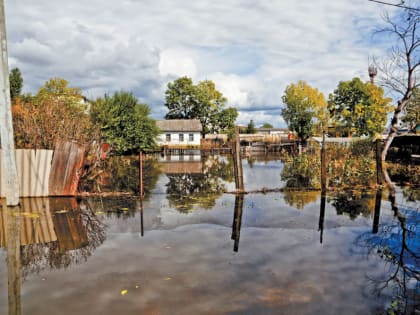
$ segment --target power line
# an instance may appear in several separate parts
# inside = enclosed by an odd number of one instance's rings
[[[369,1],[379,3],[381,4],[393,6],[406,9],[411,10],[419,11],[420,13],[420,8],[409,7],[404,5],[401,5],[404,3],[402,0],[401,4],[396,4],[385,2],[377,0],[367,0]]]

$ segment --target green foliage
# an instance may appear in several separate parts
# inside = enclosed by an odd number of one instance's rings
[[[306,141],[313,133],[316,126],[321,126],[318,128],[325,128],[327,124],[326,107],[326,102],[323,94],[316,89],[313,88],[303,81],[299,81],[298,83],[287,86],[283,97],[282,98],[286,107],[282,109],[282,115],[290,130],[296,132],[298,136],[301,140]]]
[[[360,139],[351,143],[350,148],[351,153],[353,156],[364,157],[369,157],[373,159],[374,157],[374,145],[373,139],[369,138],[365,138],[367,139]]]
[[[318,156],[311,154],[300,154],[291,158],[291,160],[286,162],[281,173],[281,179],[286,182],[286,187],[293,188],[320,189],[320,177],[321,173],[320,166],[320,160]]]
[[[149,150],[156,147],[155,140],[159,132],[154,120],[149,117],[150,111],[149,107],[145,104],[140,103],[131,93],[122,91],[120,92],[115,92],[113,96],[105,95],[105,97],[97,99],[91,106],[91,117],[95,124],[99,126],[104,141],[113,144],[116,152],[120,154],[132,153],[136,153],[142,150]]]
[[[253,121],[254,120],[250,120],[249,124],[248,122],[246,133],[249,134],[254,134],[256,132],[255,125]]]
[[[408,127],[409,131],[414,132],[416,132],[416,126],[417,128],[420,124],[420,88],[415,88],[412,96],[407,106],[406,106],[404,115],[401,120],[402,120],[403,126],[404,126]]]
[[[273,125],[269,123],[264,123],[262,126],[262,128],[269,128],[269,129],[273,128]]]
[[[374,136],[383,132],[386,123],[387,115],[392,109],[390,105],[391,98],[384,98],[384,94],[383,89],[369,82],[364,83],[358,78],[354,78],[350,81],[342,81],[329,97],[328,107],[337,131],[341,132],[341,136]]]
[[[70,87],[67,81],[59,78],[55,78],[48,81],[42,86],[34,97],[28,96],[16,99],[12,107],[16,148],[27,148],[54,149],[57,141],[66,141],[75,140],[82,144],[86,144],[96,138],[97,130],[91,121],[87,112],[87,106],[84,102],[79,89]]]
[[[10,89],[10,95],[12,100],[21,95],[21,93],[23,85],[23,79],[20,71],[19,68],[13,68],[10,73],[9,75]]]
[[[374,157],[373,150],[370,149],[367,140],[353,145],[349,148],[337,145],[328,144],[326,153],[327,159],[327,170],[328,186],[331,187],[350,188],[361,187],[373,187],[376,183],[376,165]]]
[[[168,88],[165,93],[166,101],[165,105],[167,106],[168,112],[165,117],[167,119],[199,119],[203,127],[203,135],[210,133],[219,133],[233,128],[238,114],[236,108],[225,108],[227,100],[222,93],[217,90],[214,83],[210,80],[206,80],[194,85],[191,78],[185,77],[181,77],[172,82],[168,83]]]

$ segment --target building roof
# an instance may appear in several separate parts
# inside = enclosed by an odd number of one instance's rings
[[[164,132],[174,131],[179,132],[177,131],[194,132],[201,132],[202,130],[202,126],[200,120],[196,119],[172,119],[168,120],[157,120],[156,123],[159,129]]]

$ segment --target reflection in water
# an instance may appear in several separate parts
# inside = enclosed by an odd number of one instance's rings
[[[378,232],[380,213],[381,207],[382,193],[382,189],[378,189],[376,192],[375,201],[375,207],[373,223],[372,230],[372,234],[376,234]]]
[[[319,196],[319,192],[317,191],[303,191],[289,190],[285,190],[284,193],[284,199],[287,204],[298,209],[302,209],[308,204],[312,202],[316,202]]]
[[[16,315],[21,314],[20,298],[21,274],[24,280],[28,275],[39,272],[47,268],[65,268],[75,263],[85,262],[91,254],[105,239],[104,225],[99,221],[92,210],[86,202],[79,202],[73,198],[25,198],[21,200],[21,206],[13,208],[2,206],[0,214],[0,236],[1,246],[7,249],[9,313]]]
[[[201,162],[199,171],[195,171],[195,167],[186,167],[185,164],[192,166],[198,162],[183,162],[182,167],[183,171],[179,173],[178,168],[172,161],[164,168],[169,181],[166,185],[167,198],[172,206],[182,212],[186,212],[190,211],[196,206],[206,209],[210,209],[215,206],[216,201],[226,189],[225,182],[231,182],[234,180],[232,160],[219,156],[211,156]],[[187,173],[185,169],[189,170]],[[172,165],[174,167],[168,167]]]
[[[369,278],[374,286],[374,291],[378,294],[386,293],[391,294],[392,298],[391,304],[387,310],[389,314],[413,314],[420,309],[420,240],[419,236],[420,224],[420,214],[415,209],[398,209],[393,202],[393,207],[396,219],[393,223],[376,227],[374,226],[372,233],[365,233],[360,236],[357,241],[359,245],[367,248],[369,255],[373,255],[378,257],[385,262],[388,268],[385,276],[378,278]]]
[[[373,212],[375,203],[375,195],[370,192],[341,191],[335,198],[332,204],[336,209],[338,215],[342,215],[346,214],[353,220],[360,215],[362,215],[366,217],[370,216],[370,213]]]
[[[79,190],[90,192],[126,192],[138,195],[140,191],[140,181],[139,177],[140,169],[139,156],[114,156],[104,162],[103,168],[97,173],[88,178],[83,179],[79,184]],[[158,161],[149,157],[148,159],[144,159],[142,165],[143,169],[142,173],[143,177],[143,189],[147,198],[148,193],[155,188],[158,179],[161,173]]]
[[[320,233],[320,242],[322,245],[323,241],[324,222],[325,216],[326,196],[326,192],[324,189],[321,193],[320,212],[319,221],[318,230]]]
[[[232,229],[232,234],[231,239],[234,240],[234,249],[233,247],[234,252],[238,252],[239,248],[240,233],[242,217],[243,212],[244,196],[243,194],[237,194],[235,198],[234,214],[233,218]]]

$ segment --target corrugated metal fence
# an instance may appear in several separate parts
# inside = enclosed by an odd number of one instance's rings
[[[20,197],[68,196],[73,196],[77,193],[77,188],[80,176],[80,171],[83,165],[84,157],[84,148],[73,142],[58,143],[55,150],[23,150],[21,149],[15,150],[16,154],[17,171],[19,179],[19,183]],[[0,167],[0,198],[5,197],[4,187],[5,187],[4,177],[2,175],[2,167]],[[2,166],[2,159],[0,153],[0,166]]]

